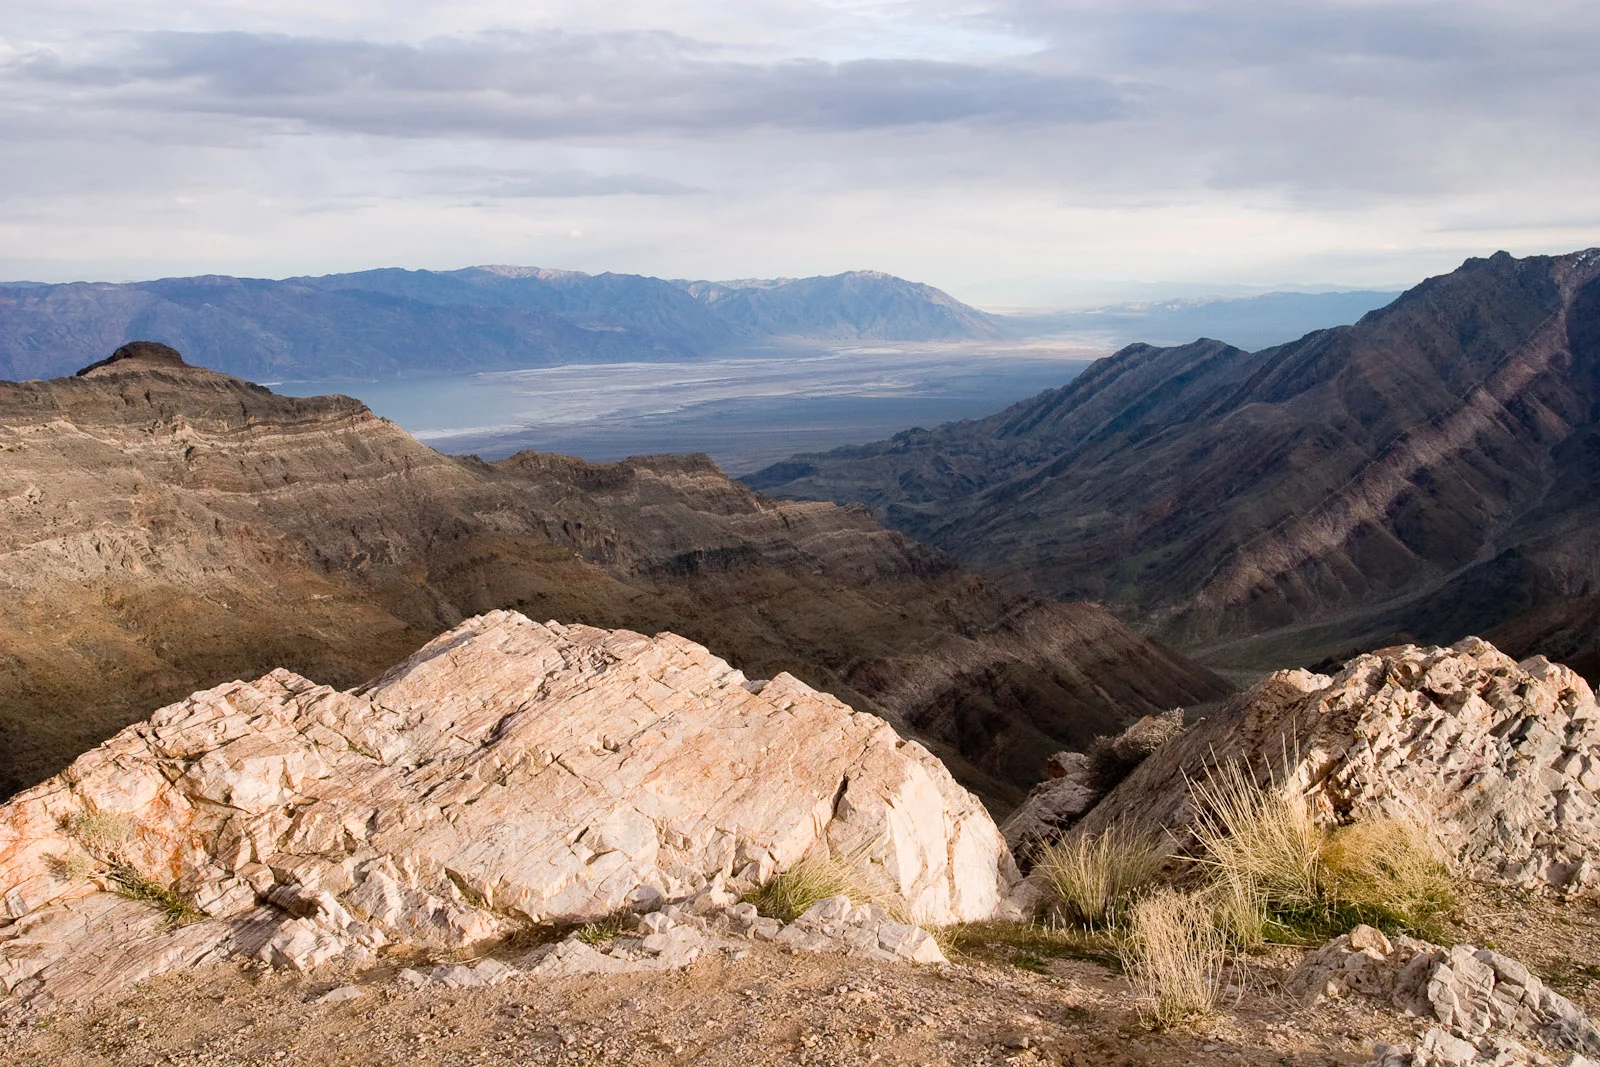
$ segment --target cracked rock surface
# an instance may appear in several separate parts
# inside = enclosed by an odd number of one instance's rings
[[[453,948],[504,935],[522,924],[583,922],[626,907],[649,910],[715,886],[753,886],[811,852],[847,859],[863,878],[892,891],[918,921],[933,924],[987,918],[1004,911],[1017,875],[1005,843],[984,808],[920,745],[785,674],[759,685],[685,638],[533,622],[515,612],[479,615],[442,635],[367,688],[340,692],[281,670],[254,681],[228,683],[163,708],[0,809],[0,982],[11,995],[48,1002],[93,998],[163,971],[234,954],[301,970],[335,959],[360,962],[388,944]],[[120,826],[115,861],[186,906],[200,921],[176,927],[152,904],[123,897],[94,866],[107,858],[82,827]]]
[[[1479,638],[1468,638],[1449,648],[1397,646],[1358,656],[1332,677],[1301,670],[1276,672],[1150,756],[1078,823],[1085,832],[1097,832],[1122,819],[1161,825],[1183,837],[1196,815],[1189,783],[1205,780],[1209,768],[1228,761],[1245,763],[1259,782],[1276,776],[1308,795],[1328,822],[1392,815],[1434,826],[1470,875],[1499,884],[1576,895],[1594,894],[1600,884],[1600,710],[1589,684],[1574,671],[1537,655],[1519,663]]]
[[[1539,1064],[1555,1062],[1520,1043],[1529,1038],[1566,1054],[1566,1064],[1588,1064],[1587,1056],[1600,1056],[1600,1027],[1575,1004],[1551,988],[1519,961],[1491,949],[1460,944],[1448,949],[1405,936],[1392,940],[1365,924],[1334,939],[1306,958],[1286,980],[1285,990],[1311,1005],[1357,993],[1387,1002],[1409,1014],[1438,1024],[1415,1046],[1384,1046],[1377,1051],[1379,1067],[1429,1067],[1460,1064]]]

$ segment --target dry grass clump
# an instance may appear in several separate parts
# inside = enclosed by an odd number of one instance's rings
[[[1338,908],[1353,910],[1375,925],[1403,926],[1432,939],[1438,939],[1440,919],[1457,906],[1458,896],[1450,870],[1450,857],[1435,832],[1419,823],[1390,817],[1355,823],[1335,829],[1326,840],[1321,859],[1330,894]]]
[[[66,818],[65,831],[88,851],[99,856],[107,856],[119,853],[132,835],[132,825],[125,815],[103,812],[76,812]]]
[[[885,886],[875,884],[864,877],[857,867],[843,858],[806,856],[762,885],[744,895],[744,900],[755,905],[759,913],[786,923],[792,922],[818,901],[840,895],[848,897],[855,905],[874,904],[902,920],[906,918],[904,900]]]
[[[58,873],[72,878],[102,876],[123,896],[148,902],[160,907],[174,924],[186,925],[204,918],[203,914],[172,888],[144,875],[126,856],[126,846],[135,834],[135,826],[126,816],[102,812],[82,812],[69,815],[64,828],[91,856],[92,860],[76,857],[63,861]]]
[[[1042,848],[1036,866],[1042,871],[1054,894],[1057,908],[1064,919],[1090,929],[1114,925],[1127,901],[1156,878],[1172,853],[1167,835],[1116,825],[1097,835],[1077,835]]]
[[[1124,966],[1137,997],[1142,1018],[1155,1029],[1167,1029],[1203,1020],[1214,1013],[1224,991],[1227,939],[1214,923],[1212,909],[1205,901],[1168,887],[1141,897],[1131,906],[1128,933],[1123,945]]]
[[[1201,812],[1194,831],[1222,883],[1252,897],[1257,897],[1269,912],[1287,915],[1319,908],[1325,900],[1321,853],[1325,834],[1306,800],[1279,786],[1259,787],[1242,765],[1233,762],[1192,787]]]
[[[1362,923],[1429,936],[1437,931],[1439,919],[1456,904],[1447,855],[1434,832],[1418,823],[1390,817],[1359,822],[1330,831],[1318,822],[1307,798],[1276,782],[1259,785],[1239,764],[1230,764],[1193,786],[1202,813],[1195,830],[1213,875],[1202,896],[1210,902],[1218,924],[1238,944],[1250,947],[1270,939],[1305,941],[1326,938]]]

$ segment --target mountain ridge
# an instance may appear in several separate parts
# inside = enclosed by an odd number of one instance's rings
[[[389,267],[344,274],[268,279],[210,275],[126,283],[0,283],[0,378],[27,379],[64,375],[124,342],[146,336],[168,343],[210,367],[256,379],[317,381],[429,375],[589,362],[684,360],[772,337],[797,336],[832,339],[935,340],[998,336],[993,318],[931,287],[872,270],[733,288],[717,283],[678,283],[644,276],[496,265],[448,271],[414,271]]]
[[[915,733],[999,808],[1017,800],[1056,748],[1077,746],[1150,710],[1220,698],[1228,688],[1210,672],[1141,638],[1098,608],[1021,596],[961,571],[947,555],[880,527],[864,508],[770,502],[727,478],[704,456],[642,457],[610,465],[527,451],[494,463],[436,453],[349,397],[295,398],[131,345],[135,352],[68,379],[0,384],[0,552],[10,579],[0,589],[0,792],[29,784],[153,706],[211,684],[283,666],[324,683],[352,686],[467,616],[499,608],[611,628],[682,633],[760,678],[786,670]]]
[[[1583,631],[1600,578],[1592,569],[1593,466],[1585,458],[1600,438],[1600,250],[1558,257],[1471,259],[1455,272],[1428,280],[1357,322],[1252,353],[1208,338],[1171,348],[1134,344],[1094,364],[1076,380],[984,419],[900,434],[886,442],[797,457],[745,480],[779,496],[864,502],[890,524],[1024,588],[1061,597],[1096,599],[1179,647],[1243,650],[1256,667],[1306,662],[1412,636],[1440,644],[1476,631],[1513,647],[1563,657],[1592,678],[1600,668],[1600,648]]]

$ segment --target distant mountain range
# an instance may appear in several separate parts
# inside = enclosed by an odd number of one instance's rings
[[[1284,343],[1314,330],[1353,323],[1369,312],[1385,306],[1400,295],[1399,291],[1358,290],[1320,293],[1270,292],[1252,296],[1220,298],[1190,298],[1118,304],[1088,310],[1010,315],[1002,319],[1005,329],[1013,335],[1034,336],[1062,333],[1103,335],[1111,346],[1138,341],[1160,345],[1182,344],[1200,337],[1219,337],[1240,348],[1253,349]]]
[[[129,283],[0,284],[0,379],[47,378],[69,373],[130,339],[157,338],[222,371],[259,380],[337,381],[521,368],[583,362],[679,360],[774,337],[919,341],[995,337],[1001,332],[996,320],[932,287],[870,270],[816,278],[720,282],[671,281],[628,274],[589,274],[521,267],[485,266],[445,272],[392,269],[278,280],[209,276]]]
[[[1097,362],[1071,383],[984,419],[898,434],[888,441],[794,458],[745,479],[755,488],[783,497],[867,503],[890,525],[951,552],[968,565],[1052,597],[1097,599],[1146,630],[1219,666],[1282,666],[1410,638],[1442,643],[1475,632],[1518,654],[1542,652],[1600,679],[1600,249],[1561,257],[1471,259],[1452,274],[1430,279],[1357,323],[1254,352],[1207,338],[1174,348],[1135,344]]]

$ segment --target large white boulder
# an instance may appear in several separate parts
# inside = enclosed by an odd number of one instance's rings
[[[807,854],[845,860],[863,883],[901,898],[907,916],[927,925],[988,918],[1002,909],[1018,875],[1004,841],[984,808],[921,745],[786,674],[759,685],[688,639],[531,621],[515,612],[495,612],[461,623],[368,687],[341,693],[284,671],[195,694],[124,730],[50,781],[0,806],[0,980],[7,992],[62,997],[102,991],[113,979],[88,961],[104,958],[140,976],[224,953],[250,953],[272,963],[306,967],[336,954],[358,959],[386,942],[457,945],[497,936],[524,922],[573,922],[691,894],[720,880],[735,889],[764,881]],[[167,888],[209,918],[179,931],[113,903],[110,867]]]

